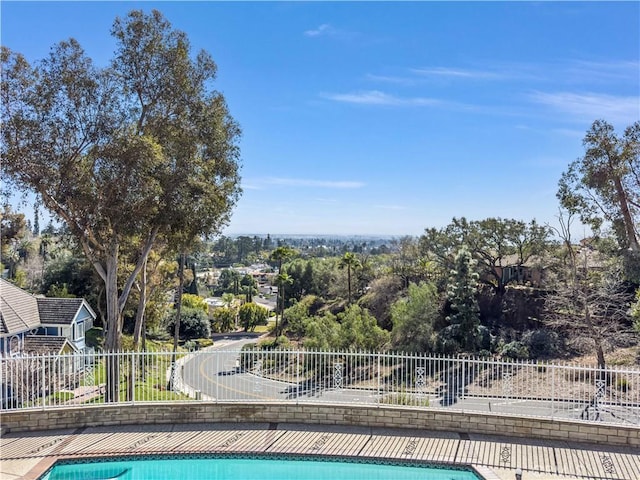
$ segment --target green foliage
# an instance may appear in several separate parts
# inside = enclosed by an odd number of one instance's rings
[[[276,338],[267,338],[259,341],[257,345],[258,349],[263,350],[273,350],[278,348],[281,349],[287,349],[291,347],[291,342],[286,336],[282,335]]]
[[[340,342],[337,346],[338,349],[348,349],[372,351],[377,350],[382,350],[389,341],[390,336],[388,332],[379,327],[375,318],[366,310],[357,305],[351,305],[343,312],[338,315],[338,320],[340,324],[339,334]]]
[[[240,281],[240,285],[241,291],[245,296],[245,302],[252,302],[254,293],[255,295],[258,291],[256,281],[251,275],[247,274],[242,277]]]
[[[203,298],[197,295],[190,294],[186,293],[182,295],[182,308],[189,308],[202,310],[203,312],[208,313],[208,305]]]
[[[430,401],[428,397],[420,394],[413,394],[406,391],[402,391],[395,393],[387,394],[380,399],[380,403],[392,405],[411,406],[430,407]]]
[[[43,278],[42,286],[42,290],[48,296],[56,296],[48,293],[54,287],[60,289],[65,285],[69,294],[79,298],[86,298],[94,296],[93,292],[96,284],[93,268],[84,258],[74,255],[65,254],[58,257],[47,262]]]
[[[297,254],[296,250],[290,247],[285,245],[281,245],[276,248],[270,255],[269,259],[278,269],[278,273],[281,273],[283,263],[284,263],[289,259],[293,257]]]
[[[389,341],[389,333],[377,326],[376,320],[367,310],[356,305],[352,305],[336,316],[327,312],[323,316],[310,318],[303,323],[307,336],[304,341],[305,348],[324,350],[382,350]]]
[[[213,310],[212,315],[212,324],[213,329],[217,332],[227,332],[233,329],[235,324],[236,312],[234,309],[227,307],[218,307]]]
[[[640,288],[638,288],[635,295],[636,299],[635,303],[633,303],[630,312],[631,316],[634,322],[634,326],[637,332],[640,333]]]
[[[303,298],[292,306],[285,310],[286,326],[285,328],[287,333],[296,337],[302,337],[306,335],[305,326],[310,318],[315,316],[320,307],[324,304],[321,299],[314,295],[308,295]]]
[[[629,249],[622,251],[622,257],[625,279],[630,282],[636,285],[640,285],[640,252],[635,252]]]
[[[238,315],[239,320],[245,331],[254,331],[258,325],[266,325],[268,321],[269,313],[268,309],[254,303],[245,303],[239,308]]]
[[[180,337],[185,339],[204,338],[208,338],[211,336],[211,332],[209,320],[207,314],[200,309],[196,308],[185,307],[183,306],[181,310],[181,315],[179,329],[179,333]],[[175,321],[175,310],[172,314],[173,317],[169,323],[167,328],[169,332],[173,332]]]
[[[183,349],[190,351],[196,351],[213,345],[213,340],[209,338],[198,338],[194,339],[187,340],[183,345]]]
[[[57,284],[51,285],[45,295],[46,297],[61,298],[76,298],[76,296],[72,294],[68,291],[68,285],[65,283],[61,286]]]
[[[543,329],[525,331],[521,338],[521,342],[528,350],[530,358],[547,358],[557,356],[561,351],[563,346],[562,341],[558,333],[552,330]]]
[[[627,393],[630,387],[630,383],[627,378],[621,377],[620,377],[615,380],[615,388],[620,391]]]
[[[317,293],[314,266],[315,262],[314,259],[308,259],[296,258],[286,264],[286,271],[294,280],[294,281],[290,288],[290,298],[293,298],[299,301],[305,296]]]
[[[23,289],[27,287],[27,275],[26,271],[20,268],[16,268],[14,276],[13,281],[15,285]]]
[[[480,343],[478,327],[480,326],[479,314],[477,283],[478,275],[474,270],[475,263],[468,249],[463,246],[457,253],[454,259],[454,269],[450,272],[447,291],[447,297],[452,313],[446,318],[450,325],[456,327],[451,330],[451,338],[456,341],[465,352],[477,352]]]
[[[417,285],[413,283],[409,285],[406,297],[395,302],[391,308],[391,315],[393,326],[391,335],[393,348],[409,352],[430,352],[434,350],[434,343],[435,339],[434,326],[440,317],[440,300],[435,286],[431,283],[421,283]]]
[[[582,222],[590,225],[597,233],[605,221],[612,225],[620,248],[625,249],[629,248],[636,253],[640,252],[637,227],[640,222],[640,120],[626,128],[622,137],[616,134],[613,126],[603,120],[596,120],[584,137],[585,155],[571,163],[560,179],[557,196],[563,206],[571,213],[578,214]]]
[[[361,268],[362,264],[356,255],[352,252],[346,252],[340,260],[338,266],[341,270],[346,268],[347,272],[348,294],[348,303],[351,304],[352,298],[352,279],[351,281],[352,274],[355,270]]]
[[[492,286],[498,294],[503,294],[507,283],[521,280],[503,278],[502,267],[508,265],[523,265],[534,257],[544,254],[552,244],[549,240],[550,228],[539,224],[534,220],[528,223],[513,219],[489,218],[478,221],[468,221],[463,217],[459,219],[454,218],[451,224],[442,229],[431,228],[426,230],[420,241],[420,249],[424,255],[434,259],[439,265],[441,270],[447,274],[455,267],[455,257],[460,248],[465,244],[477,264],[476,269],[480,281]]]
[[[528,349],[522,342],[516,341],[512,341],[502,346],[499,352],[502,356],[507,358],[514,359],[529,359],[529,353]]]
[[[93,327],[85,333],[85,342],[87,346],[95,348],[102,348],[103,336],[103,329],[99,327]]]
[[[342,343],[340,337],[340,326],[337,321],[335,316],[327,311],[323,316],[311,318],[305,322],[306,337],[303,343],[305,348],[330,351],[339,348]]]
[[[236,295],[240,293],[240,283],[241,277],[239,273],[235,270],[231,269],[223,269],[220,274],[218,281],[218,285],[214,292],[216,296],[217,295],[222,295],[227,294]]]
[[[68,401],[73,399],[75,395],[70,391],[58,391],[48,397],[47,400],[54,404],[63,404]]]
[[[229,113],[224,97],[212,88],[217,68],[211,56],[202,50],[193,56],[186,35],[174,29],[159,11],[132,10],[123,18],[116,18],[110,33],[115,39],[115,52],[111,62],[99,69],[75,39],[64,41],[51,48],[49,57],[31,67],[23,56],[2,47],[2,105],[1,177],[12,187],[37,193],[44,207],[63,219],[105,284],[107,327],[107,349],[118,349],[121,341],[121,306],[126,303],[134,283],[151,249],[160,237],[174,245],[187,246],[198,238],[216,233],[227,221],[240,193],[238,169],[240,128]],[[136,264],[123,275],[120,256],[127,246],[137,249]],[[109,399],[118,397],[114,376],[109,376]]]

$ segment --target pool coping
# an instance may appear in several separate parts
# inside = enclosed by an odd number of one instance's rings
[[[37,480],[59,459],[68,460],[102,457],[111,457],[160,455],[267,454],[297,455],[302,452],[331,457],[359,457],[371,460],[382,459],[393,462],[403,458],[403,450],[410,442],[414,442],[415,456],[405,459],[450,467],[469,466],[486,480],[514,480],[516,467],[521,467],[527,479],[565,479],[570,474],[574,477],[634,480],[640,477],[640,453],[635,449],[607,445],[533,440],[502,436],[493,436],[413,429],[389,429],[293,423],[272,424],[248,423],[218,423],[158,425],[142,425],[91,427],[60,431],[18,432],[3,435],[1,479],[16,479]],[[601,464],[605,458],[614,466],[614,473],[609,475]],[[556,462],[543,468],[535,467],[546,461]],[[352,452],[343,455],[330,454],[337,451]],[[313,450],[314,443],[323,447]],[[509,453],[510,458],[504,459],[505,452]],[[264,451],[275,445],[271,452]]]
[[[96,462],[123,461],[173,459],[239,459],[283,461],[333,462],[376,465],[401,466],[461,471],[474,474],[477,480],[489,480],[471,464],[467,464],[424,460],[397,459],[381,457],[377,458],[366,458],[349,455],[288,454],[284,453],[229,452],[213,451],[209,452],[187,453],[145,453],[124,455],[118,454],[113,454],[106,456],[81,456],[75,455],[57,457],[43,473],[36,480],[42,480],[56,465],[83,464]]]

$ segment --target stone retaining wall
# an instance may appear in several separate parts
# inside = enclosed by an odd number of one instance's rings
[[[578,442],[640,447],[640,427],[593,424],[563,420],[538,419],[479,413],[466,413],[432,409],[414,409],[405,407],[343,406],[271,403],[263,404],[180,402],[156,404],[101,405],[7,412],[1,413],[0,422],[2,433],[57,429],[70,429],[100,426],[181,423],[216,423],[223,422],[246,423],[293,423],[343,425],[364,427],[409,428],[467,433],[503,435],[517,437],[551,440],[568,440]]]

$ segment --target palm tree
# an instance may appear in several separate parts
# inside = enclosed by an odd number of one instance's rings
[[[272,252],[270,256],[270,260],[277,263],[278,267],[278,278],[282,272],[282,263],[287,259],[296,254],[295,250],[288,246],[284,245],[278,247]],[[281,296],[284,297],[284,293],[280,285],[280,282],[276,278],[276,284],[278,287],[278,292],[276,296],[276,321],[275,328],[276,338],[277,340],[278,326],[278,307],[279,301]],[[282,302],[282,310],[284,310],[284,302]]]
[[[295,255],[296,251],[287,245],[277,247],[270,255],[270,260],[277,263],[278,267],[278,273],[281,273],[282,263],[289,258]]]
[[[351,304],[352,300],[351,279],[351,271],[361,267],[361,263],[360,261],[353,252],[346,252],[340,260],[338,265],[340,269],[347,268],[348,290],[348,304]]]
[[[285,272],[283,273],[279,273],[276,278],[276,282],[278,286],[278,291],[280,292],[281,306],[281,326],[284,321],[285,295],[285,286],[293,284],[293,278]],[[277,310],[276,313],[276,320],[275,329],[276,343],[278,336],[278,323]]]

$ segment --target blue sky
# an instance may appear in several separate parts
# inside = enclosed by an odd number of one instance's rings
[[[640,118],[640,3],[636,2],[170,2],[1,2],[1,44],[25,55],[30,62],[44,58],[53,44],[69,37],[76,38],[98,65],[106,65],[115,48],[109,31],[114,18],[136,8],[161,10],[174,27],[187,33],[195,52],[203,48],[211,53],[220,68],[216,88],[225,94],[231,112],[242,127],[242,196],[224,233],[420,235],[426,227],[447,225],[454,216],[475,219],[498,217],[556,223],[558,203],[555,197],[559,177],[570,162],[583,154],[582,137],[593,121],[603,117],[620,131]]]

